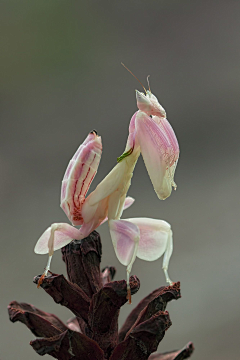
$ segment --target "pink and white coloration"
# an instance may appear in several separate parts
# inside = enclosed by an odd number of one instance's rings
[[[174,181],[174,175],[179,156],[179,145],[175,134],[170,124],[166,118],[166,113],[163,107],[159,103],[156,97],[148,90],[145,95],[137,91],[136,90],[137,104],[139,111],[135,121],[136,125],[136,135],[138,139],[145,164],[154,187],[159,199],[163,200],[170,196],[173,187],[176,191],[176,185]]]
[[[153,261],[158,259],[164,254],[162,269],[163,268],[167,282],[171,285],[172,283],[168,274],[168,267],[170,258],[172,254],[173,248],[172,230],[170,224],[165,221],[156,219],[146,218],[131,218],[133,219],[117,220],[111,220],[109,223],[111,235],[116,255],[120,262],[127,267],[127,278],[129,282],[129,274],[136,257],[146,261]]]
[[[66,223],[54,223],[45,231],[39,239],[34,249],[35,253],[40,254],[45,254],[49,253],[49,257],[47,265],[41,279],[46,276],[49,270],[52,257],[54,251],[59,249],[66,245],[74,239],[80,240],[86,237],[101,224],[107,221],[108,205],[106,201],[101,203],[90,219],[85,220],[82,214],[82,210],[87,192],[92,181],[97,171],[101,156],[102,148],[101,139],[94,130],[87,137],[78,149],[73,157],[70,161],[65,173],[62,184],[61,195],[61,206],[69,219],[74,225],[82,225],[80,230]],[[128,208],[135,200],[129,197],[124,201],[124,209]]]
[[[142,155],[148,172],[156,193],[159,199],[163,200],[170,196],[173,187],[176,191],[176,185],[174,181],[174,175],[179,156],[179,145],[175,133],[166,118],[166,111],[159,102],[156,96],[152,94],[147,76],[149,90],[147,90],[135,75],[122,63],[121,63],[137,80],[142,86],[146,94],[143,93],[136,90],[137,106],[139,110],[131,120],[129,130],[129,138],[131,133],[131,137],[133,145],[136,141],[140,146]],[[126,152],[118,159],[122,160],[122,158],[131,154],[132,149],[130,149]]]
[[[83,225],[82,210],[82,206],[85,200],[86,195],[92,181],[96,174],[101,157],[102,149],[101,137],[97,136],[96,132],[92,131],[78,149],[69,163],[62,182],[61,195],[61,203],[60,205],[73,225]]]
[[[176,185],[174,181],[174,175],[179,155],[179,148],[177,139],[173,130],[166,118],[166,113],[163,107],[159,103],[156,97],[148,90],[145,95],[136,90],[137,105],[139,109],[133,116],[130,122],[129,131],[129,135],[125,151],[119,160],[124,162],[133,157],[133,161],[137,161],[138,156],[141,152],[152,183],[156,193],[159,199],[163,200],[170,196],[173,186],[176,190]],[[149,261],[155,260],[159,258],[164,254],[163,263],[163,268],[167,283],[172,283],[168,275],[168,267],[173,248],[172,233],[170,225],[166,221],[143,218],[120,220],[121,217],[109,218],[109,227],[115,251],[120,262],[127,267],[127,274],[129,280],[129,274],[133,263],[136,257]]]
[[[97,170],[101,155],[101,140],[95,132],[91,133],[77,151],[68,166],[62,183],[61,206],[73,225],[81,225],[80,230],[66,223],[53,224],[45,231],[38,241],[35,247],[35,252],[41,254],[49,253],[49,260],[43,276],[49,271],[51,259],[53,252],[69,243],[74,239],[80,240],[86,237],[95,229],[104,222],[108,220],[111,237],[116,254],[120,262],[127,267],[127,282],[129,286],[129,278],[131,269],[136,257],[149,261],[155,260],[164,254],[163,267],[167,282],[171,283],[167,272],[169,262],[172,252],[172,233],[170,225],[162,220],[140,218],[120,220],[123,210],[131,205],[134,199],[125,197],[130,186],[134,168],[141,152],[155,191],[160,199],[166,199],[171,193],[172,187],[176,188],[173,178],[179,155],[178,143],[174,132],[167,120],[165,111],[159,103],[157,99],[150,91],[146,91],[146,96],[137,91],[137,103],[139,110],[133,116],[130,122],[128,139],[124,153],[118,159],[118,163],[89,196],[85,199],[86,193]],[[129,302],[131,300],[129,287]]]
[[[128,284],[131,269],[136,257],[149,261],[155,260],[164,254],[163,267],[167,282],[172,283],[167,272],[173,246],[172,239],[172,233],[170,225],[162,220],[158,220],[143,218],[120,220],[122,214],[125,197],[130,186],[134,168],[141,152],[155,191],[160,199],[166,199],[171,193],[173,185],[176,188],[173,178],[179,154],[179,149],[177,140],[171,126],[165,118],[165,111],[158,102],[155,96],[148,92],[146,98],[145,95],[137,92],[137,103],[140,110],[134,114],[130,122],[129,129],[129,134],[125,151],[118,159],[118,163],[106,177],[89,196],[84,204],[82,209],[84,217],[87,220],[92,217],[97,208],[105,207],[104,203],[108,203],[108,221],[111,236],[116,255],[121,263],[127,267],[127,280]]]

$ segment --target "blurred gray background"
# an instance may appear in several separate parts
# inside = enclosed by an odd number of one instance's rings
[[[0,15],[1,62],[0,67],[1,137],[0,165],[1,217],[1,256],[0,360],[40,359],[28,344],[34,337],[24,325],[9,323],[6,305],[13,300],[28,302],[46,311],[55,313],[65,321],[73,314],[58,305],[42,290],[37,290],[32,278],[43,271],[48,257],[33,254],[35,243],[44,230],[53,222],[68,222],[67,218],[59,206],[61,180],[68,162],[89,131],[97,129],[103,140],[103,154],[98,173],[91,187],[92,191],[116,163],[116,159],[124,150],[130,118],[136,110],[135,89],[141,90],[140,84],[119,64],[123,61],[145,85],[149,73],[152,92],[159,98],[178,137],[181,152],[175,178],[178,188],[166,201],[158,201],[141,157],[137,164],[129,194],[137,199],[135,204],[124,213],[124,218],[142,216],[164,219],[171,223],[174,233],[174,251],[170,264],[169,272],[172,279],[181,281],[182,299],[167,306],[173,323],[159,347],[160,352],[180,348],[191,340],[196,348],[193,359],[239,360],[239,201],[239,141],[240,119],[239,95],[240,83],[240,1],[154,0],[70,1],[54,0],[50,1],[2,0]],[[121,313],[120,324],[141,298],[165,282],[160,260],[150,263],[136,259],[132,272],[141,279],[141,290],[133,297],[133,306],[125,305]],[[125,270],[114,255],[107,224],[99,228],[103,244],[102,266],[113,265],[117,267],[117,279],[126,278]],[[52,271],[66,274],[59,250],[53,257]]]

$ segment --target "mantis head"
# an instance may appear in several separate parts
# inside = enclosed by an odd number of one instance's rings
[[[166,118],[166,113],[165,109],[161,106],[157,99],[155,95],[154,96],[150,90],[146,90],[146,95],[143,93],[136,90],[136,92],[137,106],[139,110],[144,112],[145,113],[149,116],[151,115]]]

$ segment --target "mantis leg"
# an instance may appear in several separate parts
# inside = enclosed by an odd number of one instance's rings
[[[133,264],[136,258],[137,251],[139,240],[139,234],[140,236],[139,228],[134,224],[130,222],[123,220],[109,220],[109,227],[112,240],[115,252],[118,259],[123,265],[127,266],[127,292],[128,290],[127,298],[131,304],[131,294],[129,280],[130,273]]]
[[[165,252],[164,254],[163,263],[162,267],[166,278],[166,282],[170,284],[168,285],[172,285],[173,283],[169,277],[168,272],[168,267],[170,258],[172,254],[173,248],[173,241],[172,232],[171,229],[168,236],[168,240]]]
[[[39,239],[33,251],[38,254],[44,254],[48,253],[49,255],[47,265],[44,272],[40,278],[38,282],[38,288],[39,288],[45,276],[47,276],[48,272],[50,269],[50,265],[54,251],[57,250],[71,242],[74,239],[78,239],[80,234],[79,230],[66,223],[56,223],[51,225],[42,235]]]
[[[134,224],[139,228],[140,232],[140,238],[137,250],[137,257],[143,260],[150,261],[154,261],[158,259],[164,255],[163,260],[163,266],[162,266],[166,279],[166,283],[173,284],[168,275],[168,267],[170,258],[172,254],[173,248],[173,239],[172,232],[170,224],[165,221],[156,219],[144,218],[133,218],[131,219],[127,219],[124,221],[128,221]]]

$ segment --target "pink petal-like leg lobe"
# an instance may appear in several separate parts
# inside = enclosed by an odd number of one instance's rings
[[[34,249],[34,252],[38,254],[45,254],[49,253],[52,255],[53,251],[57,250],[61,248],[66,245],[74,239],[78,239],[79,235],[79,230],[76,228],[66,223],[56,223],[51,225],[42,235],[37,242]]]
[[[56,223],[51,225],[42,235],[37,242],[33,251],[38,254],[44,254],[49,253],[48,261],[44,272],[40,278],[38,282],[38,288],[39,288],[44,278],[50,270],[50,266],[53,254],[54,251],[59,249],[71,242],[74,239],[78,239],[80,234],[79,230],[70,225],[66,223]]]
[[[128,222],[124,220],[109,220],[109,227],[112,240],[115,252],[118,259],[123,265],[127,266],[127,281],[128,297],[129,303],[131,303],[131,295],[129,281],[130,273],[134,262],[136,258],[137,251],[140,233],[138,228],[135,224]]]
[[[161,257],[165,253],[168,241],[169,233],[171,230],[171,226],[165,221],[156,219],[146,218],[132,218],[125,220],[135,224],[139,228],[140,232],[140,238],[137,253],[137,257],[143,260],[149,261],[153,261]]]
[[[73,225],[80,225],[83,223],[82,212],[82,206],[85,200],[85,197],[92,181],[96,174],[100,160],[102,151],[102,147],[101,138],[93,130],[87,137],[84,142],[80,146],[70,161],[65,173],[62,184],[61,193],[61,206],[62,208]]]
[[[156,219],[146,218],[132,218],[125,220],[137,226],[140,232],[140,237],[138,245],[137,252],[136,256],[141,259],[147,261],[153,261],[159,258],[164,255],[163,259],[163,263],[162,267],[166,278],[166,283],[173,284],[168,275],[168,267],[170,258],[172,254],[173,249],[173,245],[172,232],[170,224],[165,221]]]
[[[138,244],[139,238],[139,230],[137,226],[131,223],[124,220],[109,220],[109,227],[112,240],[116,255],[118,259],[123,265],[127,266],[132,263],[135,259],[136,255],[136,248]]]

